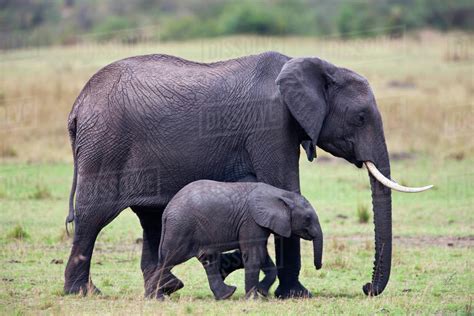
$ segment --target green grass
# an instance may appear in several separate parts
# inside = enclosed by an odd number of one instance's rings
[[[368,223],[370,218],[370,216],[368,208],[365,204],[359,204],[357,207],[357,215],[359,223]]]
[[[100,234],[92,262],[92,277],[96,285],[103,291],[103,295],[94,297],[63,296],[62,291],[64,269],[69,253],[71,240],[65,237],[64,220],[67,213],[67,201],[72,171],[71,164],[5,164],[0,166],[0,190],[6,194],[0,199],[0,313],[57,313],[182,314],[275,314],[341,314],[461,313],[471,315],[474,290],[472,236],[473,215],[472,206],[474,191],[472,186],[473,174],[469,171],[473,160],[436,160],[431,157],[422,157],[414,160],[397,161],[393,163],[393,176],[412,184],[434,183],[437,189],[421,194],[393,193],[394,247],[392,276],[388,287],[381,297],[365,298],[360,287],[370,280],[373,257],[373,223],[360,223],[357,213],[358,205],[370,205],[370,194],[366,172],[344,163],[315,163],[301,162],[302,190],[316,208],[325,234],[324,269],[316,271],[312,264],[311,243],[303,241],[301,281],[316,295],[314,299],[281,301],[272,299],[255,302],[244,300],[243,272],[239,271],[229,277],[228,282],[239,287],[230,301],[215,302],[208,287],[205,272],[195,258],[175,268],[176,275],[184,281],[185,287],[163,303],[143,299],[143,282],[140,269],[141,245],[135,241],[142,235],[138,220],[130,210],[126,210]],[[47,199],[30,199],[39,186],[47,187],[50,195]],[[28,239],[10,238],[13,230],[27,231]]]
[[[29,239],[30,237],[29,235],[24,229],[21,225],[17,224],[7,235],[6,237],[9,239],[13,239],[20,240]]]
[[[446,157],[472,156],[474,152],[474,142],[472,126],[472,101],[474,94],[472,83],[474,42],[471,34],[449,32],[442,34],[426,32],[421,34],[408,33],[397,39],[382,37],[364,39],[346,40],[330,37],[319,39],[307,37],[269,37],[239,36],[180,42],[145,42],[134,45],[107,44],[103,45],[88,43],[63,47],[48,47],[0,52],[0,118],[0,161],[44,162],[71,161],[70,143],[66,128],[67,116],[80,91],[92,75],[106,65],[120,59],[136,55],[159,53],[170,54],[192,60],[205,62],[228,59],[273,50],[292,56],[318,56],[339,66],[352,69],[368,79],[376,97],[378,106],[384,120],[385,134],[390,149],[394,152],[423,152]],[[453,60],[452,55],[457,53],[466,54],[465,59]]]
[[[1,52],[0,111],[0,314],[138,314],[342,314],[471,314],[474,289],[473,257],[474,199],[474,142],[472,126],[472,99],[473,43],[472,34],[423,32],[419,34],[406,34],[400,39],[377,38],[342,41],[336,38],[266,37],[243,36],[167,43],[140,43],[136,45],[90,44]],[[392,153],[415,155],[416,159],[392,161],[392,175],[397,182],[414,186],[434,183],[436,188],[421,194],[393,193],[393,217],[394,251],[391,281],[381,297],[365,298],[360,287],[370,280],[373,257],[373,231],[370,190],[365,169],[360,170],[346,163],[301,162],[302,192],[317,209],[325,236],[324,266],[319,272],[313,268],[310,243],[303,242],[302,282],[315,294],[315,299],[279,301],[274,299],[256,302],[244,300],[242,270],[230,276],[228,282],[239,287],[230,301],[218,302],[213,300],[203,269],[195,259],[176,268],[176,274],[185,282],[185,288],[163,303],[143,299],[143,283],[140,268],[141,245],[136,242],[142,235],[137,217],[128,209],[100,233],[92,262],[92,279],[105,294],[95,297],[62,296],[63,275],[71,244],[64,227],[72,175],[71,152],[66,126],[67,116],[75,99],[86,82],[98,69],[118,59],[140,54],[165,53],[199,61],[219,60],[273,50],[293,56],[317,56],[356,71],[368,79],[374,91],[383,120],[387,144]],[[459,52],[466,57],[459,60],[451,58]]]

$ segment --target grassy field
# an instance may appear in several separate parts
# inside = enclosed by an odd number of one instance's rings
[[[452,33],[443,35],[426,32],[418,35],[407,35],[395,40],[382,38],[341,42],[335,39],[273,38],[239,37],[179,43],[143,43],[132,46],[110,45],[97,46],[53,47],[0,53],[0,313],[29,313],[184,314],[276,314],[403,314],[472,314],[474,293],[473,255],[474,237],[473,138],[473,36]],[[69,144],[66,128],[66,117],[75,98],[88,78],[101,67],[117,59],[131,55],[161,52],[204,61],[220,59],[265,51],[276,50],[294,56],[317,55],[361,73],[371,82],[383,116],[388,146],[394,156],[392,174],[399,183],[414,185],[435,184],[437,188],[422,194],[393,194],[394,255],[391,281],[381,297],[365,298],[360,287],[370,280],[373,256],[373,230],[369,188],[366,172],[334,159],[311,163],[301,160],[302,190],[318,211],[325,234],[324,265],[320,272],[313,269],[310,243],[304,242],[302,281],[315,295],[314,299],[281,301],[273,299],[255,302],[243,300],[243,273],[239,271],[229,277],[228,282],[239,287],[230,301],[214,302],[203,268],[195,259],[174,269],[186,287],[164,302],[143,299],[143,284],[139,265],[141,231],[137,217],[127,209],[100,234],[92,263],[92,278],[104,294],[96,297],[62,296],[63,274],[71,243],[65,233],[64,227],[72,170]],[[367,211],[370,216],[367,223],[363,223]]]

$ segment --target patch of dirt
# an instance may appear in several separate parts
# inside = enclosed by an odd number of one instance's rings
[[[394,161],[409,160],[417,158],[415,157],[417,156],[413,153],[405,152],[393,152],[395,153],[390,153],[390,160]]]
[[[393,244],[414,247],[419,247],[421,248],[429,246],[443,247],[464,248],[470,248],[474,247],[474,236],[461,236],[463,237],[455,236],[393,236]],[[335,237],[331,237],[328,239],[333,239],[349,241],[365,242],[366,241],[373,241],[373,236],[357,235],[351,236]]]
[[[340,159],[335,158],[328,156],[319,156],[321,157],[317,157],[316,160],[317,163],[329,163],[342,162],[342,160]]]
[[[413,82],[407,81],[406,81],[393,80],[388,82],[388,87],[396,88],[401,89],[412,89],[416,88],[416,86]]]
[[[420,236],[410,237],[394,236],[394,243],[410,246],[422,247],[431,246],[448,247],[465,248],[469,248],[474,247],[474,236],[465,236],[461,237],[453,236]]]

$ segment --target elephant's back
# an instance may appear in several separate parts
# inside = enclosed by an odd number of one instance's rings
[[[274,59],[271,53],[208,64],[187,61],[180,58],[164,55],[150,55],[127,58],[104,67],[90,79],[77,99],[69,118],[75,122],[75,148],[79,174],[93,174],[104,172],[121,174],[122,170],[155,170],[160,180],[159,191],[168,200],[185,185],[197,179],[208,179],[236,181],[253,173],[244,145],[249,133],[257,129],[252,125],[261,122],[251,118],[258,118],[265,113],[255,110],[253,114],[247,110],[254,101],[259,105],[277,101],[269,99],[276,90],[274,79],[285,59]]]
[[[266,52],[258,55],[251,55],[228,60],[209,63],[196,62],[173,56],[162,54],[154,54],[129,57],[112,63],[102,68],[90,78],[74,105],[73,109],[88,99],[90,106],[96,107],[107,106],[118,107],[121,102],[113,102],[114,97],[132,98],[127,101],[138,101],[145,102],[147,97],[153,99],[155,105],[187,102],[189,104],[199,105],[202,100],[209,102],[216,101],[221,101],[230,95],[247,93],[264,79],[275,80],[282,66],[290,58],[277,52]]]

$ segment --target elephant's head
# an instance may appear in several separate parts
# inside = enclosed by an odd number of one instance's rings
[[[319,220],[315,211],[311,205],[304,197],[297,193],[281,190],[261,183],[258,188],[252,192],[249,198],[250,213],[257,224],[267,228],[279,235],[287,238],[294,234],[304,239],[313,241],[314,259],[314,264],[317,270],[322,267],[323,239],[323,235]]]
[[[314,158],[316,145],[335,156],[343,158],[361,168],[364,164],[368,167],[371,186],[375,228],[375,258],[372,282],[362,287],[366,295],[377,295],[383,292],[389,280],[391,265],[392,231],[391,208],[391,189],[408,192],[419,192],[431,187],[409,188],[401,186],[390,179],[390,163],[384,135],[382,120],[369,84],[365,78],[348,69],[340,68],[318,58],[296,58],[288,61],[283,67],[276,81],[283,101],[304,132],[302,144],[310,161]]]
[[[297,235],[304,239],[313,241],[314,264],[317,270],[322,267],[323,241],[323,234],[317,214],[309,202],[302,196],[293,192],[294,197],[290,201],[285,202],[291,210],[291,227],[292,233]]]

